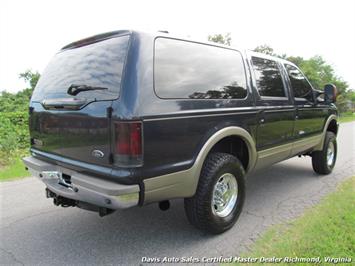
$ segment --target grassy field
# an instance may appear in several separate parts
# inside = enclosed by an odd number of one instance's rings
[[[345,113],[347,114],[340,115],[339,120],[340,123],[349,122],[355,121],[355,113]]]
[[[20,158],[17,158],[13,160],[13,161],[10,165],[4,166],[0,168],[0,181],[7,181],[25,177],[29,176],[29,172],[26,170],[24,165]]]
[[[250,253],[244,254],[241,257],[251,257],[255,258],[266,257],[273,257],[282,258],[289,257],[308,258],[319,257],[323,262],[319,264],[314,263],[314,265],[324,265],[326,256],[335,258],[344,257],[352,258],[353,263],[355,259],[355,177],[353,177],[339,186],[335,192],[327,196],[315,207],[305,212],[303,216],[288,225],[284,225],[276,226],[266,232],[262,238],[258,240]],[[311,263],[297,263],[297,265],[312,265]],[[290,263],[281,262],[276,265],[287,265]],[[256,265],[266,264],[258,262]],[[239,266],[245,264],[235,264]],[[346,265],[355,265],[349,263]],[[345,265],[341,263],[338,265]]]

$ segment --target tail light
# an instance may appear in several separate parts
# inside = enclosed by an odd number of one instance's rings
[[[114,161],[115,165],[125,167],[130,167],[141,166],[143,163],[143,153],[142,130],[142,122],[133,121],[135,122],[115,122],[115,146]]]

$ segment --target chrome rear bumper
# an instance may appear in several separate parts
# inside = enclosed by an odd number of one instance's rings
[[[124,185],[101,179],[93,176],[85,175],[75,171],[40,160],[32,156],[23,158],[23,161],[32,175],[37,177],[44,182],[48,189],[54,193],[60,196],[78,201],[92,204],[98,206],[114,210],[132,207],[138,205],[139,199],[139,185]],[[70,181],[66,178],[70,176]]]

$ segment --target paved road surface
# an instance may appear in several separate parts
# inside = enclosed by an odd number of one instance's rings
[[[120,211],[101,219],[97,214],[74,208],[59,208],[52,205],[51,201],[44,198],[44,185],[36,179],[32,178],[0,184],[0,204],[1,208],[0,239],[0,264],[50,265],[87,264],[140,264],[142,257],[181,257],[185,256],[206,257],[238,255],[245,250],[272,224],[283,222],[298,216],[308,207],[318,202],[320,198],[334,189],[336,184],[355,173],[355,123],[342,124],[338,139],[339,145],[339,154],[336,167],[331,175],[322,177],[315,175],[312,170],[310,158],[294,158],[263,170],[248,177],[246,205],[238,222],[230,231],[218,236],[210,236],[196,230],[188,224],[184,212],[182,200],[173,201],[170,210],[163,212],[155,205]]]

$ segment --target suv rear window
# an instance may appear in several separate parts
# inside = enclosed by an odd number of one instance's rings
[[[157,38],[155,44],[155,60],[154,67],[155,89],[158,96],[162,98],[180,98],[203,99],[242,99],[247,96],[246,79],[243,61],[241,54],[237,51],[219,47],[191,42],[164,38]]]
[[[69,98],[74,97],[67,93],[68,89],[72,84],[79,85],[83,85],[108,88],[105,90],[100,90],[84,91],[77,95],[78,98],[85,98],[89,100],[109,100],[118,98],[123,68],[127,52],[129,39],[129,35],[117,37],[104,40],[76,48],[64,50],[57,53],[52,59],[44,71],[34,91],[32,98],[33,101],[40,101],[44,99]]]

